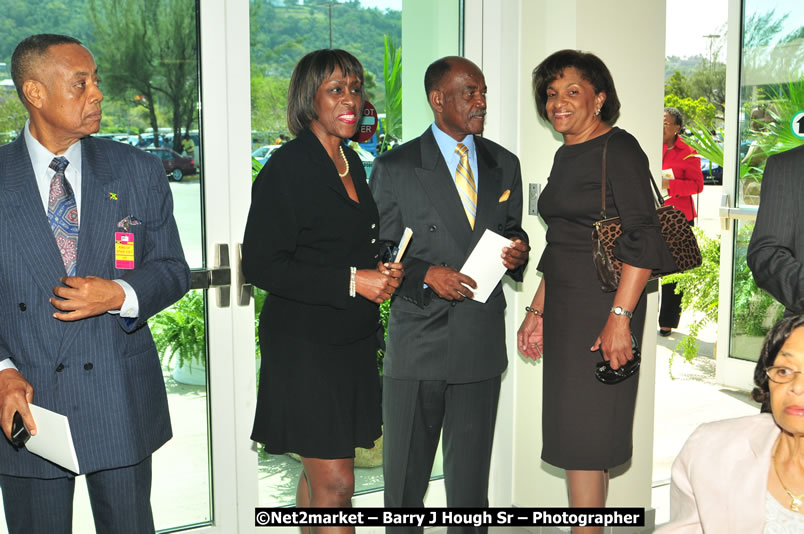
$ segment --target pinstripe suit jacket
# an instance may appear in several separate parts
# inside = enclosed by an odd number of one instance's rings
[[[511,238],[529,239],[521,226],[522,204],[522,187],[519,160],[514,154],[487,139],[475,137],[478,168],[478,204],[474,230],[469,224],[452,178],[429,126],[422,136],[384,154],[374,162],[370,183],[380,214],[380,239],[398,242],[406,225],[414,232],[403,261],[406,274],[393,302],[389,319],[384,375],[397,379],[442,380],[452,383],[476,382],[500,375],[507,366],[504,317],[505,300],[500,283],[485,303],[468,300],[450,303],[424,287],[425,274],[431,265],[446,265],[460,269],[486,229]],[[508,275],[518,281],[522,280],[524,265]]]
[[[93,275],[108,279],[124,279],[135,289],[139,303],[139,316],[135,322],[108,313],[75,322],[63,322],[51,317],[55,310],[48,301],[65,270],[38,191],[23,135],[0,149],[0,360],[10,358],[34,389],[34,403],[68,416],[79,463],[82,473],[135,464],[146,457],[171,437],[170,419],[159,360],[146,320],[182,296],[189,287],[189,275],[172,212],[172,199],[163,168],[158,160],[126,144],[88,137],[82,140],[82,201],[77,266],[77,276]],[[15,450],[6,439],[0,439],[0,473],[24,477],[55,478],[66,476],[66,471],[24,450]],[[115,269],[114,237],[118,223],[127,216],[141,221],[129,229],[134,234],[135,268],[131,270]]]
[[[804,145],[770,157],[767,161],[763,176],[760,207],[747,253],[747,261],[758,287],[762,288],[785,306],[787,314],[804,312]]]

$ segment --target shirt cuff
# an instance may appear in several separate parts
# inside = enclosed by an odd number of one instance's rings
[[[0,371],[3,371],[9,369],[13,369],[17,370],[16,366],[10,358],[7,358],[7,359],[0,361]]]
[[[108,313],[117,314],[124,318],[136,318],[139,314],[139,305],[136,293],[132,286],[127,282],[121,279],[114,279],[113,281],[120,285],[126,295],[122,306],[120,310],[109,310]]]

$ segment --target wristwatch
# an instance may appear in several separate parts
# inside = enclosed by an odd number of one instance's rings
[[[620,306],[615,306],[610,309],[610,313],[612,313],[619,316],[620,315],[624,315],[630,319],[633,317],[633,313],[630,311],[625,309]]]

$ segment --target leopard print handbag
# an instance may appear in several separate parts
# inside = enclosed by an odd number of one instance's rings
[[[696,238],[683,212],[672,206],[664,206],[664,201],[654,181],[650,179],[658,205],[656,212],[661,226],[661,233],[675,261],[676,269],[666,272],[655,270],[651,273],[651,279],[692,269],[701,265],[702,259]],[[593,248],[593,259],[602,290],[606,292],[615,291],[618,287],[622,271],[622,262],[614,256],[613,252],[615,243],[622,233],[620,217],[606,217],[606,160],[607,146],[612,134],[604,145],[602,163],[602,184],[600,220],[595,222],[592,234]]]

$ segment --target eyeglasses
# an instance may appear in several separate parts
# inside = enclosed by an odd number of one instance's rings
[[[773,366],[765,369],[765,371],[770,380],[776,383],[782,384],[789,383],[793,380],[796,374],[804,374],[804,371],[796,371],[787,367]]]

